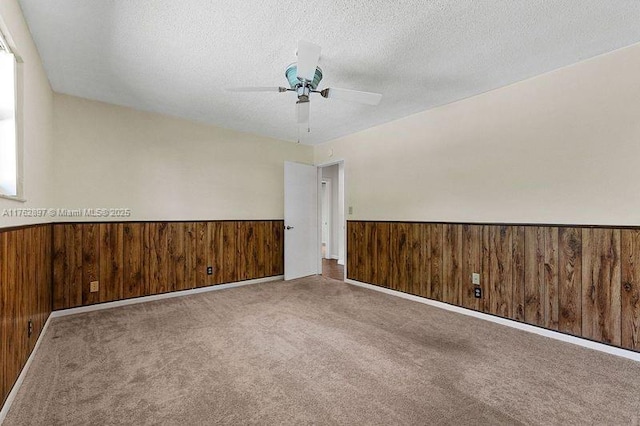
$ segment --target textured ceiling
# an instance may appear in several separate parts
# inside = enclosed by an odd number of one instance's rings
[[[295,121],[295,95],[291,93],[226,93],[224,87],[244,85],[271,86],[286,85],[285,66],[294,61],[298,38],[322,45],[320,65],[325,75],[321,87],[337,87],[379,92],[385,96],[379,106],[365,106],[317,97],[311,100],[311,133],[302,135],[302,143],[318,143],[505,85],[640,41],[640,0],[365,0],[349,1],[319,0],[312,2],[285,0],[242,1],[234,0],[20,0],[54,91],[181,117],[286,140],[297,141],[298,133]]]

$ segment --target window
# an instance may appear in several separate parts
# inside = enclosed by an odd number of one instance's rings
[[[16,129],[16,59],[1,33],[0,36],[0,195],[14,197],[19,197],[18,170],[18,147]]]

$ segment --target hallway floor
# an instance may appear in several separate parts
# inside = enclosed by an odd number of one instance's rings
[[[344,275],[344,265],[339,265],[337,260],[333,259],[323,259],[322,266],[322,275],[327,278],[336,279],[334,280],[344,281],[345,276]]]

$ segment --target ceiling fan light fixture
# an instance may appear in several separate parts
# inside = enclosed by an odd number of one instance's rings
[[[297,68],[297,63],[292,63],[286,68],[285,75],[292,89],[296,89],[297,87],[301,85],[301,81],[298,77]],[[322,71],[320,67],[316,67],[316,69],[313,80],[306,84],[314,90],[318,87],[318,86],[323,76]]]
[[[382,94],[337,88],[326,88],[322,90],[317,90],[323,76],[322,70],[318,65],[320,57],[321,47],[313,43],[299,40],[297,53],[298,61],[288,65],[284,73],[290,87],[243,87],[227,89],[236,92],[295,92],[298,99],[296,105],[298,125],[304,125],[308,133],[310,130],[309,123],[310,97],[312,93],[318,93],[324,98],[336,99],[371,105],[378,105],[382,97]]]

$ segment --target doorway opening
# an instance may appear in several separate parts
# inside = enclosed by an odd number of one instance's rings
[[[322,275],[328,278],[344,281],[345,276],[344,270],[345,248],[345,234],[344,197],[344,161],[319,167],[319,210],[321,241],[321,246],[320,250]]]

